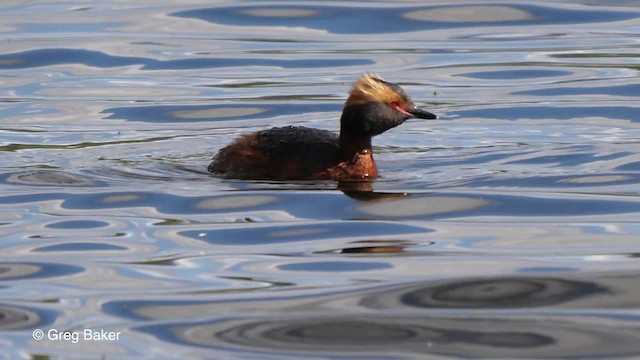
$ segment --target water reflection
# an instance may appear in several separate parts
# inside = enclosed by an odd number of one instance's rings
[[[480,79],[504,81],[522,81],[524,78],[528,80],[538,78],[561,77],[571,76],[575,73],[571,71],[547,69],[534,69],[529,68],[525,69],[505,69],[490,71],[477,71],[466,73],[457,74],[456,76],[476,79]]]
[[[597,314],[606,315],[608,310],[612,310],[611,317],[616,317],[616,311],[638,306],[639,288],[627,288],[638,283],[635,272],[610,274],[584,273],[563,269],[559,272],[563,276],[530,276],[536,273],[527,269],[528,276],[492,276],[469,278],[455,278],[448,280],[416,281],[399,284],[381,284],[351,289],[334,289],[306,297],[305,292],[273,293],[267,298],[238,294],[206,300],[184,299],[168,301],[114,301],[104,305],[104,309],[108,312],[119,316],[162,321],[211,318],[251,313],[256,316],[263,314],[287,314],[293,312],[300,312],[305,314],[324,313],[329,310],[339,312],[367,312],[382,313],[392,311],[403,313],[423,314],[436,310],[441,312],[456,309],[456,314],[486,314],[498,316],[542,309],[552,309],[558,313],[564,310],[576,310],[576,315],[587,316],[591,313],[576,309],[601,309]],[[308,263],[293,261],[270,267],[272,279],[279,270],[287,272],[303,271],[311,273],[327,271],[323,267],[337,266],[335,270],[346,275],[352,271],[354,276],[363,277],[366,272],[375,273],[388,268],[381,258],[374,262],[359,258],[352,261],[312,261]],[[243,270],[260,274],[255,267],[248,266]],[[328,275],[335,276],[335,272],[330,269]],[[317,263],[320,267],[314,268],[313,263]],[[633,316],[629,315],[628,320],[633,320]]]
[[[503,279],[479,280],[455,283],[450,283],[440,286],[421,288],[404,293],[400,301],[406,305],[428,308],[438,307],[453,308],[493,308],[534,307],[552,305],[608,291],[592,283],[571,281],[549,278],[505,278]]]
[[[16,263],[4,262],[0,264],[0,282],[5,281],[24,279],[33,279],[55,277],[63,277],[80,273],[86,270],[81,267],[72,265],[51,263]]]
[[[0,304],[0,331],[7,332],[5,331],[13,330],[28,329],[51,324],[55,318],[55,314],[53,312],[29,309],[27,308],[4,304]]]
[[[283,356],[320,356],[328,354],[335,356],[371,356],[382,351],[389,356],[404,354],[498,357],[602,357],[635,356],[640,354],[640,338],[631,319],[601,312],[556,311],[549,313],[538,309],[553,307],[572,309],[578,303],[587,308],[591,306],[624,308],[637,305],[636,289],[624,289],[625,281],[632,275],[602,276],[591,282],[586,274],[571,274],[564,278],[542,277],[502,277],[415,283],[402,286],[386,286],[357,291],[300,298],[270,298],[268,304],[263,300],[252,299],[205,302],[147,302],[106,304],[105,311],[152,320],[155,324],[136,329],[181,345],[193,345],[225,351],[274,351]],[[157,321],[176,317],[187,320],[176,322]],[[446,309],[457,309],[456,313],[442,312]],[[367,270],[374,271],[377,266],[369,266]]]
[[[74,241],[74,242],[58,244],[54,245],[38,247],[33,249],[33,252],[88,252],[121,251],[125,251],[129,249],[127,247],[109,244],[96,243],[86,242],[82,242]]]
[[[271,102],[267,107],[263,104],[247,103],[240,105],[202,105],[180,106],[153,106],[110,108],[102,112],[111,114],[105,119],[123,119],[129,121],[158,122],[164,123],[169,122],[204,121],[249,120],[268,118],[281,115],[290,115],[313,112],[325,112],[338,110],[338,106],[327,104],[296,104]]]
[[[339,34],[371,34],[405,32],[475,26],[486,26],[563,24],[568,23],[574,24],[625,20],[640,17],[638,13],[610,10],[604,15],[598,10],[584,7],[556,8],[530,4],[514,4],[501,5],[477,5],[461,4],[453,6],[408,7],[404,6],[385,7],[365,6],[361,7],[341,6],[294,6],[272,5],[268,7],[256,5],[207,8],[177,12],[171,16],[199,19],[219,24],[242,26],[253,25],[299,27],[317,29]]]
[[[568,317],[542,321],[520,317],[505,319],[478,316],[464,319],[456,317],[393,314],[337,315],[324,314],[316,316],[278,316],[260,319],[238,318],[212,322],[199,322],[188,325],[152,326],[139,329],[179,344],[248,352],[270,351],[283,356],[316,357],[333,356],[351,358],[355,356],[379,357],[382,353],[386,357],[428,355],[501,358],[600,357],[636,356],[640,353],[639,336],[633,329],[621,322],[608,323],[607,319],[600,319],[598,327],[584,326]]]
[[[177,235],[196,240],[205,241],[211,244],[226,245],[250,245],[303,242],[308,241],[316,241],[339,238],[376,237],[403,234],[422,234],[434,231],[426,228],[394,223],[373,222],[367,223],[365,228],[361,223],[355,221],[351,222],[326,222],[315,224],[301,225],[244,227],[238,228],[230,228],[223,231],[212,231],[207,229],[183,231]]]
[[[609,96],[632,97],[640,96],[640,84],[626,84],[628,85],[610,86],[597,86],[589,87],[591,86],[573,87],[556,87],[552,88],[522,91],[512,93],[515,95],[555,96],[553,97],[564,96],[590,95],[599,94]]]
[[[334,67],[364,65],[372,65],[373,61],[364,59],[303,59],[293,60],[238,58],[195,58],[163,61],[152,58],[119,56],[96,51],[79,49],[54,48],[52,49],[41,49],[0,55],[0,70],[23,69],[56,65],[81,64],[92,67],[103,68],[138,65],[145,70],[198,69],[233,67],[264,66],[285,68]]]
[[[10,184],[14,184],[36,186],[53,186],[76,187],[85,187],[100,186],[101,182],[81,175],[69,173],[61,171],[43,170],[39,170],[37,171],[30,171],[4,174],[0,175],[0,181]]]
[[[408,19],[419,21],[453,23],[502,23],[515,21],[524,22],[534,19],[535,15],[525,9],[514,6],[486,5],[478,5],[476,6],[468,5],[466,6],[438,7],[425,10],[418,10],[406,13],[404,17]]]
[[[491,206],[492,204],[484,199],[470,197],[442,196],[421,196],[419,197],[407,197],[375,204],[368,203],[360,206],[359,211],[364,214],[376,217],[401,217],[403,218],[416,216],[441,215],[449,213],[458,213]]]
[[[516,120],[520,117],[516,113],[520,114],[524,113],[528,119],[547,119],[566,120],[580,118],[585,118],[600,117],[610,119],[620,119],[635,122],[640,121],[637,116],[638,108],[633,106],[600,106],[596,107],[590,106],[577,106],[573,107],[555,106],[527,106],[516,108],[504,108],[498,107],[479,110],[466,110],[458,111],[455,115],[465,118],[475,118],[479,117],[506,120]]]
[[[637,309],[640,305],[638,262],[640,157],[637,107],[637,34],[640,9],[631,1],[584,0],[567,3],[457,1],[451,4],[357,3],[228,2],[217,4],[151,6],[109,1],[78,7],[64,3],[2,4],[0,14],[5,46],[0,55],[0,116],[3,120],[0,175],[0,319],[2,358],[100,358],[110,353],[132,358],[427,358],[640,358]],[[374,148],[382,177],[372,182],[252,182],[218,178],[205,172],[211,156],[233,137],[269,126],[297,125],[334,130],[347,89],[354,77],[371,70],[408,88],[416,101],[445,115],[437,124],[411,121],[375,139]],[[32,340],[33,328],[75,329],[84,326],[124,332],[122,341],[78,344]]]
[[[77,210],[114,209],[134,208],[144,215],[149,210],[163,219],[209,215],[209,222],[229,223],[245,219],[258,222],[300,219],[315,219],[307,225],[294,224],[291,229],[320,229],[324,232],[335,234],[346,231],[345,236],[358,236],[359,225],[344,220],[372,220],[415,219],[430,220],[474,216],[502,216],[527,218],[532,221],[538,217],[572,217],[611,214],[625,214],[632,215],[640,212],[640,203],[633,201],[633,196],[604,197],[596,195],[573,196],[569,194],[539,194],[525,195],[515,192],[511,195],[482,192],[455,193],[446,191],[432,191],[427,193],[409,192],[368,192],[348,190],[346,194],[315,191],[284,192],[280,191],[240,192],[210,196],[195,196],[156,192],[120,192],[58,193],[24,194],[0,196],[0,206],[41,202],[42,208],[55,213],[80,215]],[[532,181],[549,181],[562,186],[592,186],[596,184],[631,184],[636,177],[598,177],[581,176],[577,177],[525,178],[479,178],[474,181],[479,185],[506,186],[516,186]],[[419,229],[408,224],[384,222],[380,229],[373,223],[361,230],[361,236],[374,235],[370,229],[376,229],[381,234],[394,234],[397,229]],[[193,239],[217,239],[221,237],[210,232],[210,226],[180,233]],[[226,236],[244,242],[240,238],[267,229],[253,230],[246,227],[242,229],[230,229]],[[288,204],[295,203],[314,203],[313,207],[293,207]],[[272,228],[285,231],[288,226]],[[88,217],[77,221],[94,221]],[[383,227],[394,230],[384,232]],[[256,234],[257,239],[266,239]],[[313,223],[321,220],[327,223]],[[203,231],[208,234],[199,235]]]

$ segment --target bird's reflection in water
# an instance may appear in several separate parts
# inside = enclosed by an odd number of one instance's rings
[[[382,240],[377,240],[374,239],[370,240],[361,240],[349,242],[348,245],[342,248],[315,252],[321,254],[388,254],[405,252],[407,248],[418,245],[418,243],[412,241],[396,239]],[[420,246],[432,245],[435,242],[430,242],[427,244],[421,242]]]
[[[392,200],[406,197],[412,195],[408,193],[376,192],[373,191],[373,182],[364,180],[362,181],[342,181],[338,183],[338,189],[342,191],[346,195],[358,201],[379,201]]]
[[[324,253],[361,254],[365,253],[372,254],[380,254],[399,253],[404,252],[407,247],[416,245],[416,243],[408,240],[366,240],[362,241],[354,241],[349,243],[355,246],[321,252]],[[378,192],[373,192],[373,182],[365,180],[363,181],[342,181],[338,183],[338,189],[351,198],[359,201],[370,202],[377,202],[393,200],[407,197],[412,194],[406,193]]]

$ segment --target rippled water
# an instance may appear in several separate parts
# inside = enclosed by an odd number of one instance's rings
[[[640,195],[640,52],[640,8],[636,1],[494,2],[273,2],[230,1],[183,4],[163,0],[150,3],[108,2],[4,2],[0,7],[0,344],[3,358],[259,358],[263,359],[304,358],[640,358]],[[374,139],[381,176],[369,189],[342,188],[333,182],[255,182],[220,179],[205,172],[213,153],[239,134],[276,125],[292,124],[334,130],[351,81],[369,70],[403,86],[419,105],[439,115],[439,121],[412,120]],[[120,333],[117,339],[86,340],[84,330]],[[57,331],[81,334],[79,340],[55,340]],[[44,331],[44,340],[33,339],[36,328]]]

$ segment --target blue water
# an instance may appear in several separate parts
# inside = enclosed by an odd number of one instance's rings
[[[136,2],[3,2],[0,12],[0,358],[139,359],[302,359],[508,358],[559,359],[640,358],[640,170],[640,45],[640,7],[636,1],[490,2],[465,0],[445,3],[401,2],[291,2],[227,1],[218,3]],[[240,134],[281,125],[300,125],[337,131],[340,112],[352,82],[365,71],[402,85],[418,105],[440,116],[436,121],[411,120],[373,140],[380,176],[367,187],[345,187],[334,182],[267,182],[221,179],[205,171],[214,153]],[[113,332],[113,337],[83,338],[86,332]]]

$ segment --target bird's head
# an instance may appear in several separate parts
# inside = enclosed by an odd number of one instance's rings
[[[352,136],[374,136],[382,133],[389,129],[401,124],[409,118],[436,119],[436,115],[417,108],[411,99],[400,86],[385,81],[373,74],[365,74],[356,81],[345,104],[341,120],[341,131]]]

